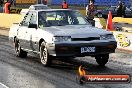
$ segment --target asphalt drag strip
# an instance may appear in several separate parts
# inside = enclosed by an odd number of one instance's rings
[[[78,84],[76,79],[78,72],[78,68],[80,65],[84,65],[85,69],[87,74],[129,74],[132,76],[132,71],[131,63],[127,63],[132,61],[132,57],[131,53],[127,52],[122,52],[117,50],[115,54],[112,54],[111,53],[109,62],[107,63],[105,67],[99,67],[93,57],[86,57],[70,58],[66,58],[59,60],[54,60],[52,66],[50,67],[45,67],[40,63],[40,59],[34,55],[29,54],[28,57],[24,58],[22,58],[16,57],[14,49],[14,47],[9,44],[8,39],[8,37],[4,36],[0,36],[0,82],[10,88],[130,88],[132,87],[132,83],[124,84],[92,84],[80,85]]]

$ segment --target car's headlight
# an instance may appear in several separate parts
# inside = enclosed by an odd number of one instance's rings
[[[53,39],[54,42],[62,42],[67,41],[71,41],[71,36],[54,36]]]
[[[100,35],[100,40],[105,40],[114,39],[114,36],[111,34],[107,34],[105,35]]]

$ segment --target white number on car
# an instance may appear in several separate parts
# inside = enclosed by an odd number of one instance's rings
[[[94,52],[95,52],[95,47],[81,47],[81,53]]]

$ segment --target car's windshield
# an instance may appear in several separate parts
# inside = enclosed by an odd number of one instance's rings
[[[39,12],[38,17],[39,17],[38,20],[39,24],[46,26],[46,25],[51,26],[55,26],[70,25],[82,25],[89,24],[82,16],[78,11],[66,10],[61,10],[59,11],[43,11]]]

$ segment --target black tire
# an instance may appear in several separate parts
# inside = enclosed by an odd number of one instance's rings
[[[45,66],[50,66],[52,62],[51,56],[50,58],[46,45],[46,43],[44,42],[42,42],[40,48],[40,57],[41,63]]]
[[[109,57],[109,54],[105,54],[103,55],[98,55],[95,57],[96,61],[99,65],[100,66],[105,66],[105,65],[108,61]]]
[[[27,52],[23,51],[21,48],[19,41],[16,39],[15,40],[15,48],[16,56],[24,58],[27,57]]]
[[[76,82],[81,85],[87,84],[86,83],[87,79],[83,76],[77,75],[76,78]]]
[[[82,85],[86,83],[86,79],[83,75],[81,78],[80,76],[79,83]]]

